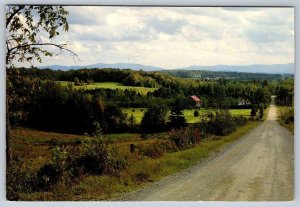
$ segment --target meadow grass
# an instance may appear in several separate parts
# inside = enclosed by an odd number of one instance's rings
[[[293,112],[294,108],[293,107],[283,106],[276,106],[278,115],[278,121],[281,125],[285,127],[293,134],[294,134],[294,122],[288,122],[288,123],[284,120],[287,116],[292,115],[290,114],[295,112]]]
[[[160,180],[164,177],[181,171],[197,163],[205,158],[209,157],[211,153],[219,151],[228,144],[239,138],[256,126],[257,126],[258,122],[248,122],[245,126],[241,127],[235,132],[227,136],[220,137],[217,139],[210,138],[202,140],[198,145],[192,148],[180,151],[164,154],[162,157],[154,159],[143,156],[139,158],[134,158],[130,165],[125,169],[121,171],[117,175],[85,175],[80,180],[69,187],[59,186],[54,190],[50,192],[46,192],[22,193],[21,198],[24,200],[107,200],[114,199],[122,195],[126,192],[134,191],[147,185],[152,182]],[[132,137],[132,141],[127,141],[119,142],[118,149],[127,156],[136,156],[138,155],[128,153],[128,143],[152,143],[156,140],[152,138],[144,140],[138,139],[137,134],[124,134],[124,139],[130,140]],[[40,156],[37,156],[36,152],[34,152],[36,157],[31,157],[30,163],[26,163],[28,164],[37,162]],[[40,151],[37,153],[46,153],[48,149],[39,147]],[[111,138],[119,136],[120,135],[111,135]],[[24,154],[24,157],[28,157],[28,154]],[[159,134],[159,136],[163,136],[165,134]],[[28,150],[38,150],[36,148]],[[28,149],[22,149],[27,152]],[[69,136],[68,140],[72,140]]]
[[[187,109],[183,110],[183,113],[186,119],[187,123],[195,123],[200,122],[201,118],[209,111],[207,110],[202,108],[199,110],[199,114],[200,113],[198,117],[195,117],[194,114],[195,109]],[[143,116],[147,108],[123,108],[122,111],[128,115],[129,118],[132,114],[135,118],[136,124],[140,124]],[[251,109],[229,109],[230,113],[234,116],[246,116],[246,117],[250,116]],[[170,110],[167,115],[168,117],[170,114]]]
[[[243,136],[243,135],[256,126],[258,122],[249,122],[248,124],[240,128],[235,132],[229,135],[216,140],[210,139],[205,140],[195,147],[185,150],[172,153],[168,153],[157,159],[153,159],[145,157],[139,161],[134,163],[126,169],[121,172],[118,176],[88,176],[82,180],[79,184],[73,187],[70,192],[74,196],[70,196],[75,200],[109,200],[117,197],[124,193],[139,189],[152,182],[160,180],[164,177],[181,171],[191,166],[208,157],[213,152],[220,151],[221,148]],[[145,175],[145,182],[137,182],[137,174]]]
[[[159,140],[166,139],[168,133],[161,133],[148,135],[146,139],[142,139],[140,134],[133,134],[129,133],[104,135],[104,139],[112,141],[108,148],[115,147],[120,155],[129,158],[129,166],[116,175],[84,175],[70,187],[66,189],[65,186],[56,186],[54,191],[44,192],[22,193],[21,200],[106,200],[113,199],[119,196],[123,193],[132,191],[142,187],[154,181],[158,181],[164,177],[183,170],[195,164],[200,160],[209,156],[211,152],[219,150],[228,143],[235,140],[257,125],[257,122],[248,122],[247,125],[240,128],[229,136],[225,136],[220,139],[205,139],[197,146],[186,150],[164,154],[162,157],[154,159],[146,156],[141,156],[140,154],[130,153],[130,144],[141,145],[143,146],[154,143]],[[18,155],[22,162],[21,168],[26,171],[34,173],[49,161],[51,156],[50,151],[51,141],[66,145],[86,140],[92,138],[87,136],[81,135],[64,134],[52,132],[48,132],[25,128],[12,128],[11,132],[13,153]],[[131,108],[126,111],[142,115],[146,109]],[[184,110],[185,115],[197,119],[193,115],[194,110]],[[235,110],[235,115],[241,115],[247,113],[243,110],[239,111]],[[200,109],[200,117],[207,111],[204,109]]]
[[[141,94],[141,95],[145,95],[149,92],[152,92],[156,90],[157,88],[142,87],[136,86],[126,86],[121,83],[117,82],[95,82],[94,84],[90,85],[78,86],[74,86],[75,89],[79,89],[92,90],[99,88],[104,88],[116,90],[116,89],[125,90],[125,89],[129,90],[133,90]],[[62,86],[67,87],[68,84],[70,83],[74,84],[73,82],[63,81],[58,81]]]

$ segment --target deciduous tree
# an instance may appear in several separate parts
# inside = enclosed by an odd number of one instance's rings
[[[6,7],[6,62],[7,68],[13,66],[14,61],[23,62],[28,62],[32,64],[35,59],[40,62],[42,61],[42,56],[52,56],[55,54],[59,54],[65,50],[75,57],[78,57],[73,51],[67,48],[67,43],[54,43],[53,38],[59,35],[60,30],[64,31],[68,31],[69,27],[67,20],[68,11],[61,6],[40,6],[14,5]],[[12,86],[7,88],[6,105],[6,131],[7,161],[9,162],[12,158],[10,147],[9,138],[10,123],[8,115],[9,113],[9,100],[16,98],[11,95],[16,93],[12,91],[14,88],[8,79],[6,84]],[[40,34],[47,35],[48,41],[43,41]],[[48,50],[52,47],[59,49],[58,53]]]
[[[31,6],[20,5],[18,6],[8,6],[6,14],[6,62],[8,66],[13,65],[13,61],[24,62],[28,62],[32,63],[35,59],[40,62],[42,61],[42,55],[51,57],[55,54],[59,54],[64,51],[65,51],[76,57],[77,57],[76,53],[69,49],[67,43],[54,43],[54,38],[60,34],[60,31],[69,31],[69,26],[67,20],[68,11],[62,6],[37,6],[29,5]],[[58,49],[58,52],[54,52],[50,50],[50,46]],[[40,36],[44,36],[44,39]]]

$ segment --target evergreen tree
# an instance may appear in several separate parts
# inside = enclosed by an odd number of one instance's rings
[[[252,106],[251,114],[252,120],[253,120],[256,115],[257,111],[255,106]]]
[[[178,99],[175,101],[175,105],[171,108],[171,112],[169,118],[171,127],[176,128],[178,128],[182,127],[186,125],[186,120],[182,111],[183,110],[182,106],[178,100]]]

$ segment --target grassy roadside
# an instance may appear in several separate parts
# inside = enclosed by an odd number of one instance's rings
[[[250,122],[240,128],[235,132],[227,136],[221,137],[212,137],[202,142],[198,145],[196,147],[185,150],[172,153],[168,153],[159,158],[155,159],[144,157],[138,161],[133,163],[126,169],[120,172],[118,176],[94,176],[90,175],[85,177],[79,182],[68,189],[61,188],[51,193],[46,192],[40,193],[42,192],[31,194],[23,194],[22,200],[57,200],[58,198],[64,200],[110,200],[120,196],[123,193],[133,191],[143,187],[152,182],[160,180],[164,177],[181,171],[195,164],[201,160],[208,157],[213,152],[220,151],[222,147],[236,140],[258,125],[259,122]]]
[[[279,119],[278,118],[278,123],[279,121],[280,125],[286,128],[290,131],[293,136],[294,134],[294,124],[292,123],[286,124],[283,120]]]
[[[280,124],[281,125],[286,128],[293,134],[294,134],[294,121],[290,121],[290,118],[293,117],[292,120],[294,119],[294,108],[290,107],[282,106],[276,106],[278,113],[278,121]]]

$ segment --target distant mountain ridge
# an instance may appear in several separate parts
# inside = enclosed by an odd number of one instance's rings
[[[96,68],[109,68],[128,69],[137,70],[152,71],[165,70],[166,68],[157,67],[153,66],[148,66],[140,64],[128,63],[118,63],[112,64],[98,63],[96,64],[80,66],[70,66],[54,65],[38,67],[43,69],[45,68],[49,68],[55,70],[69,70],[76,69],[89,68],[87,69]]]
[[[42,69],[49,68],[55,70],[67,70],[87,68],[89,69],[94,68],[111,68],[126,69],[139,70],[150,71],[173,70],[202,70],[230,72],[234,72],[255,73],[280,74],[294,74],[294,63],[280,64],[270,64],[272,65],[259,64],[243,66],[227,65],[204,66],[191,66],[182,68],[170,69],[158,67],[139,64],[129,63],[118,63],[112,64],[99,63],[95,64],[82,66],[71,66],[53,65],[37,67]]]
[[[204,70],[230,72],[237,72],[256,73],[264,73],[281,74],[286,73],[293,74],[294,72],[294,63],[290,63],[286,64],[275,64],[269,65],[259,64],[243,66],[224,65],[206,66],[190,66],[185,68],[181,68],[179,69],[190,70]]]

